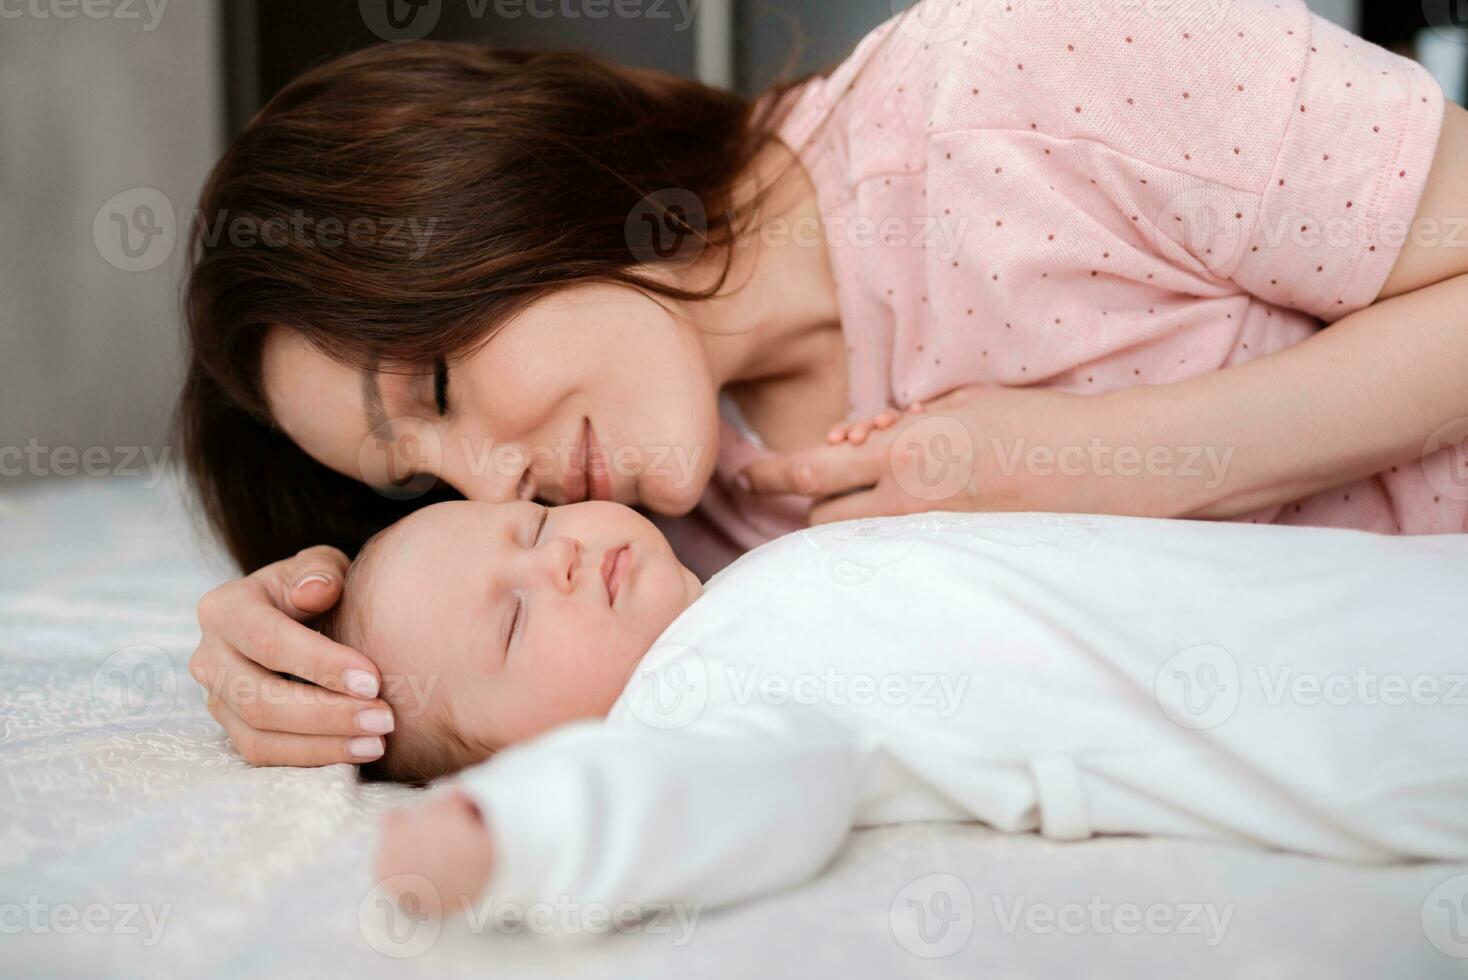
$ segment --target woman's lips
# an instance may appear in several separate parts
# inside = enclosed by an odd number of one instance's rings
[[[605,553],[600,570],[608,595],[609,606],[613,605],[630,569],[632,557],[629,545],[625,545],[610,549]]]
[[[587,489],[589,499],[608,501],[613,500],[613,491],[607,461],[607,455],[597,439],[591,422],[588,417],[585,428],[585,472],[587,476]]]
[[[565,490],[566,503],[574,504],[592,500],[612,501],[614,497],[605,452],[596,438],[589,416],[584,421],[580,440],[576,448],[572,468],[576,471],[567,474]]]

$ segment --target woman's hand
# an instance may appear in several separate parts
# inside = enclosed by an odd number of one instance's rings
[[[377,852],[373,862],[374,879],[393,901],[406,908],[410,904],[422,913],[441,915],[463,909],[482,895],[493,868],[493,848],[489,833],[475,804],[461,792],[453,789],[429,803],[415,808],[388,812],[382,820]]]
[[[210,713],[226,730],[235,749],[254,766],[318,766],[344,762],[361,763],[383,755],[383,736],[393,728],[393,715],[385,702],[377,698],[381,682],[375,666],[363,654],[330,640],[300,622],[331,608],[339,599],[348,561],[337,548],[315,547],[265,567],[247,577],[229,582],[204,595],[197,608],[203,636],[190,662],[190,673],[206,690]]]
[[[1018,389],[974,386],[963,388],[903,413],[887,412],[868,422],[835,427],[828,437],[828,445],[758,461],[743,472],[753,492],[801,494],[815,498],[809,517],[813,523],[931,511],[1027,511],[1169,515],[1187,495],[1185,484],[1217,475],[1202,448],[1191,462],[1184,447],[1166,448],[1140,442],[1133,433],[1142,405],[1112,395],[1080,396],[1049,389]]]

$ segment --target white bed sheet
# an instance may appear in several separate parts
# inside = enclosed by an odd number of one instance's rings
[[[171,485],[84,480],[0,491],[0,881],[0,972],[7,976],[456,977],[926,976],[937,977],[1305,977],[1468,977],[1468,931],[1468,866],[1353,867],[1239,848],[1177,841],[1116,839],[1061,845],[1035,837],[1005,837],[975,826],[923,825],[858,832],[824,876],[804,887],[664,930],[569,943],[450,923],[419,956],[389,956],[423,946],[421,938],[394,945],[379,928],[366,867],[375,814],[414,795],[401,787],[359,786],[351,768],[251,770],[232,754],[185,669],[197,635],[192,609],[199,595],[229,570],[199,539]],[[904,926],[910,882],[947,891],[927,907],[950,914],[946,933],[932,917],[927,946]],[[1203,913],[1184,930],[1182,920],[1207,906],[1230,919],[1220,935]],[[1133,927],[1124,906],[1164,917]]]

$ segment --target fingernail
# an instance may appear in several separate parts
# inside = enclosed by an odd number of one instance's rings
[[[348,739],[346,744],[348,752],[354,757],[367,760],[379,758],[384,753],[384,744],[382,738],[375,736],[364,736]]]
[[[745,473],[737,473],[734,478],[734,484],[739,491],[746,493],[752,492],[752,485],[750,479]]]
[[[343,683],[347,690],[358,697],[367,698],[374,698],[378,696],[379,688],[377,679],[370,673],[357,669],[345,670],[342,676]]]
[[[299,579],[295,584],[294,588],[299,589],[304,587],[309,584],[318,583],[328,585],[332,584],[332,579],[328,576],[319,572],[314,572],[306,575]]]
[[[386,734],[394,731],[394,720],[390,711],[385,709],[369,709],[358,713],[355,718],[360,731],[378,734]]]

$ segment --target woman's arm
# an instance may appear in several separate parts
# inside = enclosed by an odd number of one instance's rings
[[[966,388],[934,401],[886,429],[862,426],[864,443],[829,445],[759,461],[744,472],[754,491],[803,494],[818,498],[810,513],[813,523],[941,509],[1072,512],[1161,517],[1229,518],[1267,506],[1283,504],[1426,455],[1442,447],[1429,441],[1446,424],[1468,416],[1468,274],[1394,297],[1343,318],[1300,344],[1264,358],[1175,384],[1084,396],[1042,389]]]
[[[1385,300],[1348,316],[1300,344],[1264,358],[1173,385],[1131,389],[1111,394],[1113,418],[1128,419],[1139,443],[1164,445],[1197,444],[1233,452],[1221,484],[1213,486],[1187,480],[1154,481],[1147,487],[1148,510],[1163,516],[1226,518],[1295,500],[1427,455],[1442,447],[1428,442],[1445,424],[1468,417],[1468,274]]]

